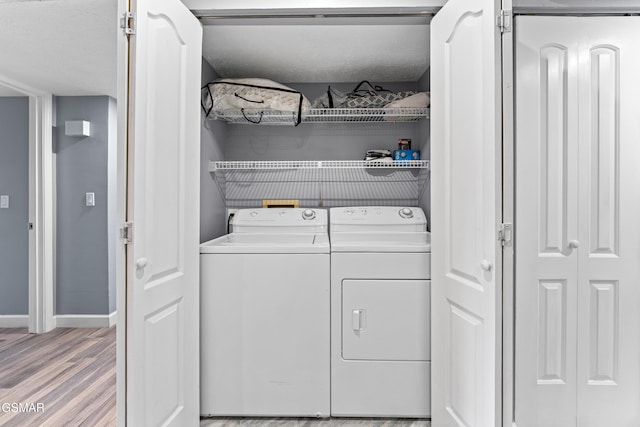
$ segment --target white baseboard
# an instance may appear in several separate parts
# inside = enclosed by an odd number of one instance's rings
[[[29,315],[0,315],[0,328],[23,328],[29,326]]]
[[[117,312],[114,312],[108,315],[58,315],[54,316],[55,327],[82,328],[109,328],[116,324],[117,320]]]
[[[115,326],[117,323],[117,311],[113,311],[108,317],[109,323],[109,327]]]
[[[58,315],[54,316],[54,323],[55,327],[61,327],[80,328],[84,327],[91,328],[108,328],[117,324],[117,312],[115,311],[108,315]],[[0,328],[22,328],[29,327],[29,315],[0,315]]]

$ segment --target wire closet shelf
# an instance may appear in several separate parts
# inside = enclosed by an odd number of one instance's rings
[[[321,160],[319,161],[210,161],[209,166],[209,172],[220,172],[238,170],[274,170],[297,169],[429,169],[429,160],[395,160],[391,161],[371,160]]]
[[[429,116],[429,108],[327,108],[319,109],[315,108],[302,113],[301,123],[337,123],[370,122],[383,123],[414,122]],[[279,125],[291,125],[297,123],[297,113],[273,110],[239,110],[212,111],[209,118],[225,121],[229,123],[246,124]]]
[[[275,200],[299,200],[300,206],[330,207],[334,206],[395,205],[411,206],[420,204],[429,174],[429,160],[382,161],[378,160],[322,160],[320,161],[211,161],[208,168],[214,175],[226,206],[235,208],[260,206],[264,199]]]

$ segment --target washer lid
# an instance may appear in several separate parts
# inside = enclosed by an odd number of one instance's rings
[[[421,232],[427,230],[427,225],[426,216],[421,208],[417,207],[352,207],[330,208],[330,226],[332,237],[335,232],[361,232],[365,231],[378,232],[409,232],[414,231]]]
[[[328,253],[329,253],[329,240],[326,233],[236,233],[234,232],[209,241],[201,244],[200,249],[200,254],[238,254],[242,253],[247,254],[265,254],[269,253],[278,254]]]
[[[431,237],[429,232],[423,231],[415,232],[340,232],[331,234],[331,252],[348,252],[413,253],[427,253],[431,252]]]
[[[327,232],[327,212],[325,209],[309,208],[255,208],[253,209],[241,209],[236,212],[232,221],[233,229],[234,233],[302,233]]]

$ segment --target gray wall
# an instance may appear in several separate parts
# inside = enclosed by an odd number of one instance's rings
[[[396,149],[399,138],[412,138],[413,147],[423,150],[423,158],[428,158],[429,148],[429,120],[422,120],[412,123],[360,123],[302,124],[298,126],[265,126],[245,124],[227,125],[220,121],[206,120],[202,131],[201,230],[201,242],[224,234],[226,225],[223,204],[213,176],[207,170],[209,160],[362,160],[368,149]],[[321,202],[324,207],[348,204],[384,204],[380,198],[397,199],[402,202],[390,201],[385,204],[410,204],[401,194],[406,194],[407,185],[396,178],[394,183],[389,185],[377,185],[379,178],[359,175],[355,178],[350,175],[345,180],[365,180],[371,184],[359,182],[354,186],[329,184],[318,191],[317,183],[304,178],[295,186],[283,186],[276,182],[265,185],[246,186],[241,183],[226,183],[227,192],[233,194],[226,207],[259,206],[262,198],[286,199],[297,199],[306,206],[318,206]],[[401,83],[373,82],[393,91],[406,90],[425,90],[429,85],[429,77],[427,73],[417,82]],[[311,101],[325,92],[328,84],[285,84],[301,91]],[[215,79],[215,75],[206,61],[203,65],[203,83]],[[330,84],[335,88],[344,92],[350,92],[357,83]],[[422,192],[420,205],[428,212],[430,194],[426,189]],[[353,196],[361,198],[357,201]]]
[[[110,235],[114,231],[108,220],[114,220],[114,215],[110,213],[109,201],[115,198],[113,194],[109,195],[109,189],[110,173],[115,174],[115,168],[109,168],[109,159],[115,157],[112,145],[116,143],[116,116],[115,101],[107,96],[89,97],[59,97],[56,100],[56,170],[56,314],[108,314],[115,309],[115,280],[110,275],[115,269],[110,257]],[[69,120],[85,120],[91,122],[91,137],[64,136],[65,122]],[[85,207],[85,192],[95,192],[95,207]]]
[[[225,160],[363,160],[367,149],[397,149],[398,138],[410,138],[414,141],[419,140],[419,126],[415,123],[332,123],[330,124],[302,124],[296,127],[286,126],[228,125]],[[327,84],[285,84],[302,92],[311,102],[327,90]],[[417,90],[416,83],[401,83],[371,82],[393,91],[408,90]],[[331,84],[332,87],[345,92],[350,92],[357,83],[349,83]]]
[[[201,131],[201,176],[200,189],[201,193],[200,208],[200,241],[204,242],[226,233],[226,219],[225,204],[213,175],[208,170],[209,161],[217,161],[224,160],[224,150],[227,131],[227,126],[221,121],[204,119],[204,112],[201,111],[202,124]],[[202,60],[202,85],[219,78],[207,62]]]
[[[398,139],[410,138],[414,147],[418,149],[428,141],[428,126],[426,134],[422,133],[424,119],[418,122],[342,123],[310,123],[292,126],[229,125],[227,132],[226,160],[363,160],[368,149],[387,149],[392,151],[398,148]],[[418,188],[414,179],[417,171],[395,171],[392,175],[388,170],[373,170],[343,171],[331,173],[331,180],[318,182],[317,176],[294,171],[281,172],[276,179],[267,184],[248,185],[244,182],[227,181],[228,206],[242,207],[261,206],[261,199],[298,199],[301,207],[327,207],[351,205],[418,205]],[[326,92],[328,84],[292,84],[288,85],[304,93],[310,101]],[[417,82],[401,83],[371,82],[392,91],[418,90]],[[331,84],[332,88],[345,92],[351,92],[358,82],[349,83]],[[284,185],[279,182],[288,180],[296,181],[294,185]]]
[[[0,315],[28,315],[28,247],[29,189],[29,101],[27,97],[0,97],[0,194],[9,196],[9,209],[0,209]]]

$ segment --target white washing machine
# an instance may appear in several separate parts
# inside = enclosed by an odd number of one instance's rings
[[[269,416],[329,417],[330,413],[330,262],[326,209],[239,209],[233,220],[234,232],[202,244],[200,248],[201,270],[201,414],[217,416]]]
[[[430,415],[430,240],[424,212],[419,208],[383,207],[349,207],[330,209],[331,271],[331,414],[335,416],[424,418]]]

